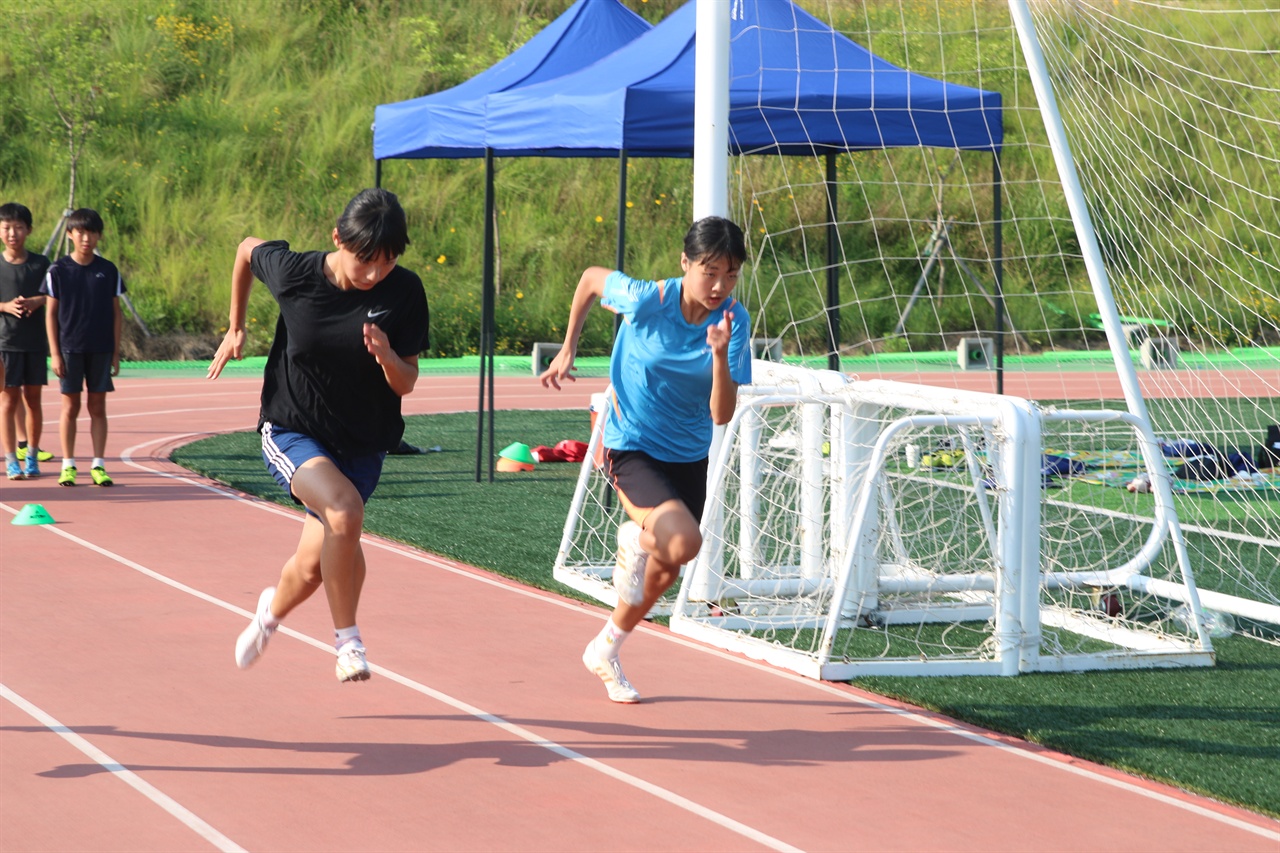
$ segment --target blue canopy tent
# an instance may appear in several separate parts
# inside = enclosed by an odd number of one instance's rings
[[[803,153],[921,146],[998,152],[1003,138],[1001,94],[935,80],[894,66],[829,27],[788,0],[758,0],[744,3],[741,16],[731,22],[729,136],[733,153]],[[691,157],[694,126],[695,0],[691,0],[654,28],[585,70],[514,91],[494,93],[484,99],[484,144],[501,156],[609,156],[625,150],[630,156]]]
[[[579,0],[512,54],[463,83],[447,90],[400,102],[375,107],[374,136],[374,160],[436,158],[458,159],[484,157],[485,96],[537,84],[583,69],[651,29],[649,23],[616,0]]]
[[[999,294],[999,152],[1003,137],[1002,102],[1000,94],[939,81],[896,67],[835,31],[788,0],[746,0],[731,23],[729,115],[732,153],[826,154],[828,178],[828,333],[832,363],[838,367],[838,303],[835,253],[835,155],[843,151],[900,147],[935,147],[992,152],[996,177],[996,275]],[[488,93],[456,109],[448,145],[391,151],[391,146],[375,147],[375,157],[455,157],[446,151],[464,149],[493,156],[619,157],[624,169],[626,157],[692,157],[694,144],[696,0],[691,0],[659,24],[584,69],[528,85]],[[619,204],[619,267],[624,208]],[[490,247],[486,230],[486,270]],[[997,332],[1003,310],[997,306]]]
[[[733,153],[827,155],[829,213],[827,318],[830,366],[839,368],[834,179],[836,152],[864,149],[932,147],[991,152],[998,183],[998,155],[1003,139],[1001,94],[933,79],[895,66],[827,26],[789,0],[747,1],[730,26],[729,138]],[[585,70],[513,92],[497,93],[486,98],[484,143],[500,155],[604,156],[622,152],[630,156],[686,157],[693,155],[696,0],[691,0],[656,27]],[[997,333],[1004,320],[997,259]],[[1002,354],[997,353],[997,386],[1002,389]],[[997,213],[996,254],[1001,244]]]
[[[588,66],[652,28],[649,23],[616,0],[579,0],[512,54],[478,75],[448,90],[375,108],[374,134],[375,184],[381,186],[381,160],[436,158],[455,159],[485,157],[485,213],[483,289],[476,478],[481,479],[487,383],[489,419],[489,446],[493,448],[493,340],[496,332],[494,316],[493,152],[483,145],[484,96],[544,82]],[[490,451],[489,480],[493,480],[493,455]],[[619,257],[623,240],[621,224],[619,228]]]

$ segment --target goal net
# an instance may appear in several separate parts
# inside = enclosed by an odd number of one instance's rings
[[[786,360],[854,375],[1019,394],[1047,407],[1127,410],[1146,416],[1165,456],[1177,516],[1200,588],[1267,606],[1253,607],[1221,599],[1221,625],[1272,640],[1280,599],[1280,458],[1272,452],[1280,416],[1280,78],[1280,6],[1248,0],[1209,3],[1125,2],[830,2],[797,3],[817,21],[797,20],[797,28],[827,27],[900,67],[927,77],[1001,94],[1004,134],[997,164],[991,153],[916,147],[785,156],[748,150],[734,160],[736,208],[752,242],[750,279],[744,295],[760,337],[779,339]],[[1111,446],[1092,430],[1063,442],[1047,435],[1044,452],[1075,455],[1086,471],[1063,478],[1048,500],[1154,517],[1154,501],[1141,474],[1133,449]],[[1085,205],[1085,218],[1074,217],[1052,130],[1059,121]],[[1049,97],[1036,91],[1033,60],[1013,11],[1027,15],[1044,65]],[[1132,364],[1139,404],[1126,400],[1122,379]],[[1096,246],[1098,269],[1090,269],[1089,245]]]
[[[846,39],[898,68],[945,84],[999,94],[1003,137],[991,151],[916,146],[843,148],[816,144],[808,154],[734,144],[730,213],[746,230],[751,257],[738,293],[751,312],[759,350],[781,363],[761,364],[713,461],[703,551],[660,612],[673,613],[673,627],[810,674],[839,678],[854,672],[964,672],[1205,663],[1213,635],[1235,632],[1274,642],[1280,637],[1280,446],[1280,223],[1279,8],[1268,2],[1046,2],[798,0],[787,37]],[[587,463],[566,529],[556,576],[609,602],[613,535],[620,517],[601,476]],[[761,5],[785,0],[734,0],[733,40],[761,39]],[[812,105],[787,113],[762,94],[759,114],[790,131]],[[944,109],[906,109],[893,122],[959,121]],[[891,123],[872,106],[842,120]],[[730,65],[731,87],[757,72]]]
[[[1120,412],[1046,411],[1023,398],[886,380],[846,380],[838,373],[759,363],[754,384],[744,391],[713,466],[712,497],[704,517],[705,547],[687,572],[671,619],[673,629],[817,678],[841,679],[870,674],[1012,674],[1028,671],[1211,663],[1211,642],[1190,618],[1180,618],[1151,593],[1152,582],[1164,583],[1194,608],[1195,585],[1176,560],[1159,559],[1168,536],[1168,494],[1156,496],[1162,510],[1149,520],[1123,511],[1087,518],[1101,508],[1043,499],[1070,463],[1051,469],[1044,464],[1043,442],[1066,443],[1087,433],[1104,433],[1111,444],[1160,462],[1154,443],[1145,448],[1138,419]]]

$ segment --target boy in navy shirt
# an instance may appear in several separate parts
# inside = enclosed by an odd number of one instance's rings
[[[53,371],[60,379],[62,402],[60,425],[63,459],[58,485],[75,486],[77,471],[75,460],[76,430],[82,392],[86,387],[93,455],[90,476],[95,485],[110,486],[114,483],[105,470],[104,458],[107,436],[106,394],[114,390],[112,377],[118,374],[122,318],[119,296],[127,291],[115,265],[94,253],[105,228],[101,216],[93,209],[83,207],[69,214],[66,231],[74,249],[71,254],[57,260],[50,267],[41,290],[48,296],[46,327]]]

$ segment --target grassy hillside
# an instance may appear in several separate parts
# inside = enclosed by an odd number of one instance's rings
[[[26,203],[38,216],[31,245],[42,249],[68,199],[68,139],[49,92],[89,130],[78,162],[75,204],[97,207],[108,224],[101,251],[122,266],[135,305],[151,331],[217,335],[225,321],[228,275],[235,247],[245,235],[288,239],[298,248],[323,248],[343,202],[374,180],[371,127],[374,105],[449,88],[507,55],[570,5],[571,0],[118,0],[89,5],[64,0],[0,0],[0,13],[19,35],[0,56],[0,196]],[[498,352],[527,352],[532,341],[560,339],[568,295],[584,265],[615,261],[617,163],[611,160],[529,158],[498,161]],[[478,335],[483,181],[481,160],[384,163],[383,184],[400,195],[410,215],[413,244],[403,262],[422,274],[433,309],[432,355],[474,353]],[[951,73],[958,52],[976,52],[975,32],[982,32],[983,86],[1003,92],[1007,107],[1033,107],[1029,86],[1018,78],[1003,3],[967,5],[799,0],[855,31],[934,30],[941,24],[949,39],[887,38],[871,46],[888,59],[927,73]],[[908,291],[919,272],[914,216],[926,221],[935,202],[929,181],[904,188],[893,179],[903,164],[936,169],[919,150],[844,157],[840,169],[867,182],[845,184],[842,211],[866,205],[885,214],[881,230],[847,237],[845,252],[886,256],[882,287]],[[691,216],[690,161],[633,159],[629,167],[628,267],[639,274],[664,275],[675,269],[680,238]],[[1031,282],[1061,274],[1062,210],[1031,210],[1019,208],[1018,251],[1045,269],[1006,268],[1010,309],[1019,328],[1043,328],[1045,312]],[[845,311],[849,341],[885,336],[898,314],[891,294],[871,291],[861,317]],[[1050,168],[1047,149],[1025,148],[1004,162],[1008,192]],[[1271,335],[1275,321],[1219,304],[1205,309],[1221,326]],[[789,268],[821,267],[820,241],[779,238]],[[611,324],[597,311],[584,337],[583,352],[606,350]],[[263,289],[256,289],[250,311],[251,327],[271,328],[275,307]],[[681,5],[681,0],[624,0],[654,23]],[[794,199],[798,215],[816,221],[825,202],[819,186]],[[974,320],[963,313],[936,321],[965,332]],[[1006,121],[1011,140],[1037,131]],[[250,348],[261,352],[267,335],[251,335]],[[795,295],[797,312],[808,313],[805,295]],[[1072,313],[1094,310],[1087,298]]]
[[[342,0],[290,0],[268,4],[255,0],[110,2],[88,6],[52,0],[0,0],[0,15],[21,22],[31,46],[44,42],[43,57],[26,50],[0,54],[0,196],[28,204],[38,219],[30,245],[42,249],[67,201],[67,143],[47,93],[47,83],[65,87],[83,60],[96,65],[99,113],[79,164],[75,203],[99,208],[108,224],[101,251],[119,264],[129,280],[134,304],[153,331],[217,332],[225,318],[229,273],[235,247],[245,235],[286,238],[299,248],[324,248],[337,214],[350,195],[374,181],[371,125],[374,105],[448,88],[499,60],[570,5],[569,0],[354,2]],[[596,161],[504,162],[500,182],[502,227],[504,290],[533,289],[546,279],[573,277],[587,263],[612,261],[615,165]],[[403,262],[421,273],[429,288],[438,349],[464,353],[477,323],[483,174],[481,161],[437,162],[388,163],[383,184],[400,195],[410,213],[413,245]],[[659,192],[687,179],[688,164],[638,164],[635,192]],[[256,291],[250,318],[269,328],[275,312],[268,295]],[[677,3],[636,0],[631,5],[657,20]],[[666,209],[673,234],[687,221],[688,210]],[[527,337],[524,322],[505,328],[504,339]]]

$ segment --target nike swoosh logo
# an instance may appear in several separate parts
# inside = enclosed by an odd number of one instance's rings
[[[373,319],[389,313],[389,309],[386,309],[376,312],[370,309],[367,313],[368,318]]]

